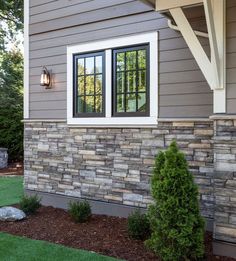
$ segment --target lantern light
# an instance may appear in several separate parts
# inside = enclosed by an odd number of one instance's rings
[[[51,84],[51,76],[49,72],[45,66],[44,66],[42,70],[41,77],[40,85],[46,87],[46,89],[49,89]]]

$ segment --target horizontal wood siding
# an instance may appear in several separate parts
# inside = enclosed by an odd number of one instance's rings
[[[156,12],[152,11],[149,7],[137,0],[56,0],[52,1],[48,0],[30,0],[30,9],[30,118],[35,119],[53,118],[62,119],[66,119],[66,46],[73,45],[86,42],[150,31],[159,31],[159,115],[161,118],[198,117],[207,117],[212,114],[212,93],[192,55],[184,40],[178,32],[168,28],[166,19]],[[53,73],[53,88],[50,90],[46,90],[39,85],[41,69],[45,64]],[[204,27],[203,20],[194,18],[193,26],[199,28]],[[208,41],[201,39],[202,44],[207,52],[209,53]]]
[[[227,7],[227,52],[226,63],[227,71],[226,75],[227,87],[227,113],[231,114],[235,114],[236,112],[236,14],[235,16],[236,10],[236,1],[234,0],[228,0]]]

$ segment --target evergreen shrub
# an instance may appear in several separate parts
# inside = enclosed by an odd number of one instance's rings
[[[204,221],[200,214],[198,198],[198,189],[194,182],[193,177],[188,168],[187,162],[183,153],[179,151],[179,150],[175,141],[171,143],[171,144],[168,150],[164,152],[160,152],[156,158],[151,184],[152,194],[155,203],[149,207],[148,214],[151,226],[151,238],[145,242],[162,260],[167,261],[198,260],[204,256]]]

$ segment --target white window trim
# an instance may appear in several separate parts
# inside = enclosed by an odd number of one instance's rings
[[[130,127],[135,126],[139,127],[146,126],[157,126],[158,110],[158,32],[150,32],[148,33],[138,34],[124,37],[114,38],[108,40],[96,41],[91,42],[74,46],[68,46],[67,49],[67,121],[68,125],[89,126],[111,127],[130,126]],[[112,117],[112,49],[139,44],[146,44],[147,42],[150,46],[150,116],[146,117]],[[99,50],[105,50],[106,64],[106,86],[105,95],[106,113],[105,117],[95,118],[87,117],[89,118],[74,118],[73,115],[73,54],[83,53],[88,52],[97,51]]]

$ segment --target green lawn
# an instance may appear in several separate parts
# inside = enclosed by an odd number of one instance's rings
[[[18,203],[23,194],[23,177],[0,177],[0,207],[14,204]]]
[[[60,261],[113,261],[118,260],[112,258],[99,255],[91,252],[64,247],[60,245],[53,244],[42,241],[33,240],[14,236],[3,233],[0,233],[0,260],[3,261],[53,261],[51,260]]]

